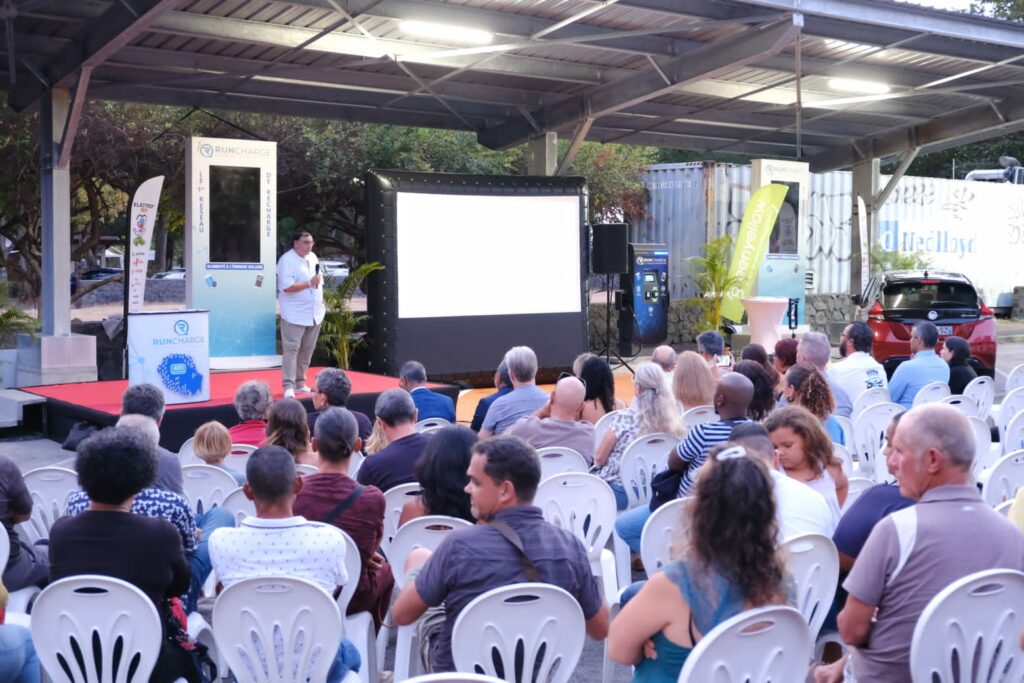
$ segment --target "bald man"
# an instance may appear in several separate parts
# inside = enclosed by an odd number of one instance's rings
[[[660,345],[653,350],[650,361],[659,366],[665,374],[665,378],[668,386],[672,386],[673,375],[677,360],[677,355],[675,351],[671,346],[665,345]]]
[[[588,466],[593,464],[596,441],[593,424],[579,419],[584,401],[586,390],[585,386],[577,377],[564,377],[558,381],[547,403],[531,415],[519,419],[506,433],[523,439],[537,449],[554,446],[564,446],[577,451],[587,462]]]
[[[849,595],[837,622],[844,643],[853,647],[852,659],[815,670],[815,681],[829,683],[845,680],[847,672],[858,680],[876,683],[897,683],[911,680],[908,655],[915,625],[928,602],[949,584],[974,572],[998,568],[1024,570],[1024,535],[983,501],[969,476],[975,450],[973,430],[966,416],[951,406],[934,403],[911,409],[897,425],[890,456],[902,495],[917,502],[888,516],[875,525],[843,584]]]

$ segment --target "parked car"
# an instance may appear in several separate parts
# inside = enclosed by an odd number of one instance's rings
[[[324,277],[324,284],[328,286],[336,286],[342,282],[349,274],[350,269],[348,263],[344,261],[334,260],[321,260],[319,261]]]
[[[184,267],[175,267],[168,271],[160,272],[153,275],[151,279],[184,279],[186,271]]]
[[[994,377],[997,344],[996,325],[993,311],[984,303],[970,279],[959,273],[936,271],[897,271],[874,276],[861,296],[854,298],[854,302],[867,310],[867,322],[874,334],[873,355],[883,366],[890,377],[898,365],[910,357],[910,339],[913,326],[920,321],[930,321],[937,326],[940,340],[936,350],[940,350],[944,339],[949,336],[959,336],[969,341],[972,356],[970,361],[978,373]]]
[[[123,274],[123,270],[116,268],[101,267],[88,270],[78,276],[78,281],[92,281],[106,279],[114,276]]]

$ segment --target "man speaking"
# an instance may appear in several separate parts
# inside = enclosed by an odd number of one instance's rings
[[[283,389],[285,397],[294,398],[296,392],[311,393],[306,381],[306,372],[316,345],[321,324],[325,315],[320,267],[316,255],[311,252],[315,241],[310,233],[303,231],[292,234],[293,247],[280,258],[277,264],[278,287],[281,321]]]

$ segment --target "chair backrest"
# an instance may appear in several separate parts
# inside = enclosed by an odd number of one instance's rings
[[[941,399],[939,402],[955,407],[967,417],[973,417],[978,416],[978,407],[976,402],[968,396],[962,395],[950,395]]]
[[[589,469],[586,461],[581,454],[574,449],[566,447],[545,447],[537,450],[537,454],[540,461],[541,473],[541,480],[557,474],[573,472],[587,473]]]
[[[241,580],[229,586],[218,596],[213,609],[214,632],[219,652],[239,683],[300,683],[308,680],[324,681],[332,664],[343,634],[342,614],[334,600],[323,588],[310,582],[290,577],[267,577]],[[284,657],[286,662],[267,661],[267,657]]]
[[[874,481],[870,479],[862,477],[848,477],[848,489],[847,496],[841,511],[845,512],[863,492],[875,485]]]
[[[841,461],[842,469],[845,474],[849,477],[853,471],[853,464],[852,457],[848,448],[841,444],[833,442],[833,455]]]
[[[492,676],[517,683],[566,683],[573,673],[584,646],[585,620],[579,604],[568,592],[556,586],[538,583],[524,583],[493,589],[472,600],[461,612],[455,622],[452,634],[452,653],[456,669]]]
[[[409,483],[393,487],[385,492],[385,505],[384,528],[381,546],[385,554],[399,526],[399,522],[404,505],[412,499],[420,495],[421,488],[418,483]]]
[[[685,411],[682,415],[682,420],[686,428],[689,429],[698,424],[709,422],[715,422],[720,419],[713,405],[703,405],[691,408]]]
[[[415,430],[418,432],[426,432],[452,425],[449,421],[443,418],[437,417],[433,417],[418,421],[415,425]]]
[[[937,402],[950,395],[949,383],[936,381],[925,384],[918,392],[915,396],[912,405],[917,406],[932,402]]]
[[[353,539],[341,529],[345,542],[345,567],[349,580],[341,589],[336,601],[341,614],[345,616],[349,604],[358,586],[362,572],[362,562],[359,550]]]
[[[238,487],[230,492],[221,503],[221,507],[233,514],[237,525],[244,519],[249,516],[256,516],[255,503],[246,497],[242,487]]]
[[[153,602],[138,588],[122,580],[104,576],[80,575],[59,580],[46,587],[35,601],[32,614],[32,637],[40,662],[52,680],[79,683],[144,683],[149,680],[157,660],[163,638],[161,621]]]
[[[600,417],[595,424],[595,436],[596,444],[599,444],[605,432],[609,429],[611,420],[619,411],[617,410],[613,410]]]
[[[976,447],[974,460],[972,464],[972,473],[976,479],[980,476],[981,472],[991,466],[995,462],[996,458],[992,451],[992,439],[990,427],[983,417],[969,417],[968,419],[971,424],[974,434]]]
[[[670,561],[671,547],[688,533],[689,519],[687,509],[693,498],[689,496],[667,502],[654,511],[643,526],[640,543],[640,554],[645,571],[649,577]]]
[[[837,588],[840,568],[838,552],[832,540],[827,536],[812,533],[795,536],[785,540],[784,547],[787,553],[787,565],[796,585],[796,607],[803,615],[809,626],[812,634],[818,633],[832,604]]]
[[[865,409],[872,405],[891,402],[890,394],[886,388],[880,387],[873,387],[862,392],[855,398],[851,414],[851,420],[855,420]]]
[[[188,465],[182,467],[183,485],[185,494],[188,499],[193,512],[199,514],[207,511],[218,505],[222,504],[227,495],[239,486],[231,474],[217,467],[206,465]]]
[[[1018,414],[1024,410],[1024,387],[1020,387],[1007,393],[1002,400],[995,422],[999,430],[1001,440],[1010,421]]]
[[[1019,412],[1007,423],[1005,431],[1001,435],[1001,450],[1004,455],[1024,448],[1024,410]]]
[[[365,454],[361,451],[355,451],[350,455],[349,469],[348,473],[351,478],[355,479],[361,465],[365,459]]]
[[[192,437],[183,442],[179,449],[178,454],[180,462],[183,466],[194,464],[203,464],[203,462],[196,454],[193,447],[194,437]]]
[[[406,683],[503,683],[502,679],[484,675],[455,672],[446,672],[448,673],[429,674],[406,679]]]
[[[988,416],[995,396],[995,384],[992,378],[985,376],[979,376],[967,384],[963,391],[963,395],[973,401],[976,406],[976,415],[984,419]]]
[[[632,508],[648,504],[651,496],[651,481],[656,473],[667,468],[669,452],[679,444],[679,439],[667,433],[656,433],[636,438],[625,448],[620,465],[620,476],[627,495],[628,507]]]
[[[308,464],[296,464],[296,471],[299,476],[306,476],[319,473],[318,468],[312,465]]]
[[[225,466],[244,475],[246,473],[246,469],[249,458],[255,451],[258,447],[248,444],[232,444],[231,449],[228,455],[225,459]]]
[[[736,683],[778,681],[804,681],[813,652],[813,640],[806,622],[800,612],[790,607],[772,606],[745,611],[719,624],[701,639],[688,656],[678,679],[679,683]]]
[[[986,503],[991,506],[1014,498],[1018,489],[1024,485],[1024,450],[1017,450],[1002,457],[991,467],[990,472],[982,487],[982,496]]]
[[[853,448],[854,440],[854,430],[852,420],[848,417],[842,416],[837,414],[833,414],[832,417],[840,426],[843,434],[845,447],[849,450]]]
[[[1019,388],[1024,388],[1024,364],[1019,364],[1013,368],[1007,377],[1004,390],[1007,393]]]
[[[1024,680],[1024,656],[1018,644],[1024,617],[1024,572],[1004,569],[992,569],[969,575],[952,583],[932,598],[919,617],[913,633],[910,652],[910,670],[913,683],[951,683],[958,681],[998,682]]]
[[[1008,517],[1010,510],[1014,504],[1015,500],[1006,500],[994,506],[994,510],[1004,517]]]
[[[604,480],[594,475],[583,473],[563,473],[542,480],[534,497],[534,505],[541,509],[546,521],[575,535],[583,544],[591,558],[599,556],[613,530],[616,519],[616,503],[614,493]]]
[[[32,500],[32,509],[31,518],[20,525],[19,530],[25,532],[26,541],[31,542],[48,538],[50,529],[55,521],[66,513],[67,501],[71,494],[78,490],[77,473],[71,469],[55,467],[44,467],[29,471],[24,476],[24,482]]]
[[[405,560],[411,551],[421,547],[434,551],[450,533],[472,526],[467,520],[441,515],[429,515],[410,520],[399,528],[387,549],[387,557],[391,566],[397,589],[403,588],[405,580]]]
[[[885,431],[894,416],[905,412],[903,407],[895,403],[879,403],[867,407],[861,414],[854,419],[854,446],[858,460],[858,469],[861,476],[876,479],[876,461],[880,458],[885,439]]]

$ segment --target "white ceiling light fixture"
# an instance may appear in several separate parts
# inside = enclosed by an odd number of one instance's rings
[[[881,95],[888,94],[892,88],[886,84],[881,82],[846,78],[829,78],[828,85],[830,89],[841,92],[874,95]]]
[[[459,26],[412,20],[404,20],[399,23],[399,30],[404,34],[424,39],[468,45],[487,45],[493,41],[494,35],[488,31]]]

